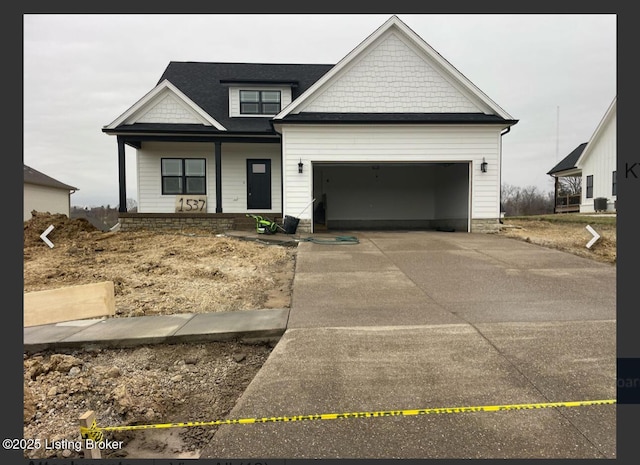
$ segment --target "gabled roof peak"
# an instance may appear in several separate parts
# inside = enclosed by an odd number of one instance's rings
[[[310,87],[299,97],[274,117],[275,121],[282,120],[288,115],[305,108],[306,104],[310,101],[313,95],[332,81],[344,70],[370,49],[377,40],[393,29],[398,32],[400,36],[421,51],[436,67],[469,96],[485,108],[485,112],[494,113],[502,118],[514,122],[514,118],[505,111],[478,88],[408,26],[397,16],[397,15],[393,15],[359,44],[323,76]]]

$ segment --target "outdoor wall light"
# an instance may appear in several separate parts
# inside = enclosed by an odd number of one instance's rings
[[[301,158],[298,164],[298,173],[303,173],[303,164],[301,160]]]
[[[487,171],[488,164],[483,156],[483,160],[481,164],[480,165],[481,172],[486,173]]]

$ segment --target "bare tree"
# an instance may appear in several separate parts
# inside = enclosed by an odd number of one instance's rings
[[[553,192],[541,193],[536,186],[527,186],[523,188],[507,184],[501,185],[501,203],[502,209],[505,213],[505,216],[521,216],[545,214],[552,213],[554,203]]]
[[[568,195],[570,196],[577,195],[581,195],[582,185],[582,176],[576,176],[574,177],[565,177],[559,178],[558,185],[558,194],[564,196]]]
[[[133,210],[137,207],[137,203],[135,199],[129,198],[127,198],[126,201],[126,207],[128,212]]]

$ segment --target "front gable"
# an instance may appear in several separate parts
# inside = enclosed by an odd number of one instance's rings
[[[483,113],[487,108],[469,94],[446,78],[438,67],[395,31],[389,31],[374,43],[356,60],[347,66],[322,88],[299,112],[351,112],[374,113]]]
[[[211,127],[224,131],[224,127],[209,115],[177,88],[168,81],[164,80],[145,96],[109,125],[105,129],[114,129],[122,125],[130,125],[142,123],[159,124],[193,124]]]
[[[616,119],[617,97],[611,103],[590,139],[585,149],[580,156],[576,163],[577,167],[582,168],[586,165],[588,160],[594,153],[600,156],[610,158],[615,161],[616,153]]]
[[[330,71],[273,119],[282,121],[288,115],[328,113],[348,113],[371,114],[379,113],[428,114],[474,114],[495,115],[502,119],[512,120],[511,116],[490,99],[416,34],[397,18],[393,16],[342,60]]]

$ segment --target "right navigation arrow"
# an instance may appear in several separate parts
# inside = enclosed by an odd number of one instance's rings
[[[591,248],[594,243],[601,237],[590,225],[587,225],[586,228],[593,236],[593,237],[586,245],[587,248]]]

